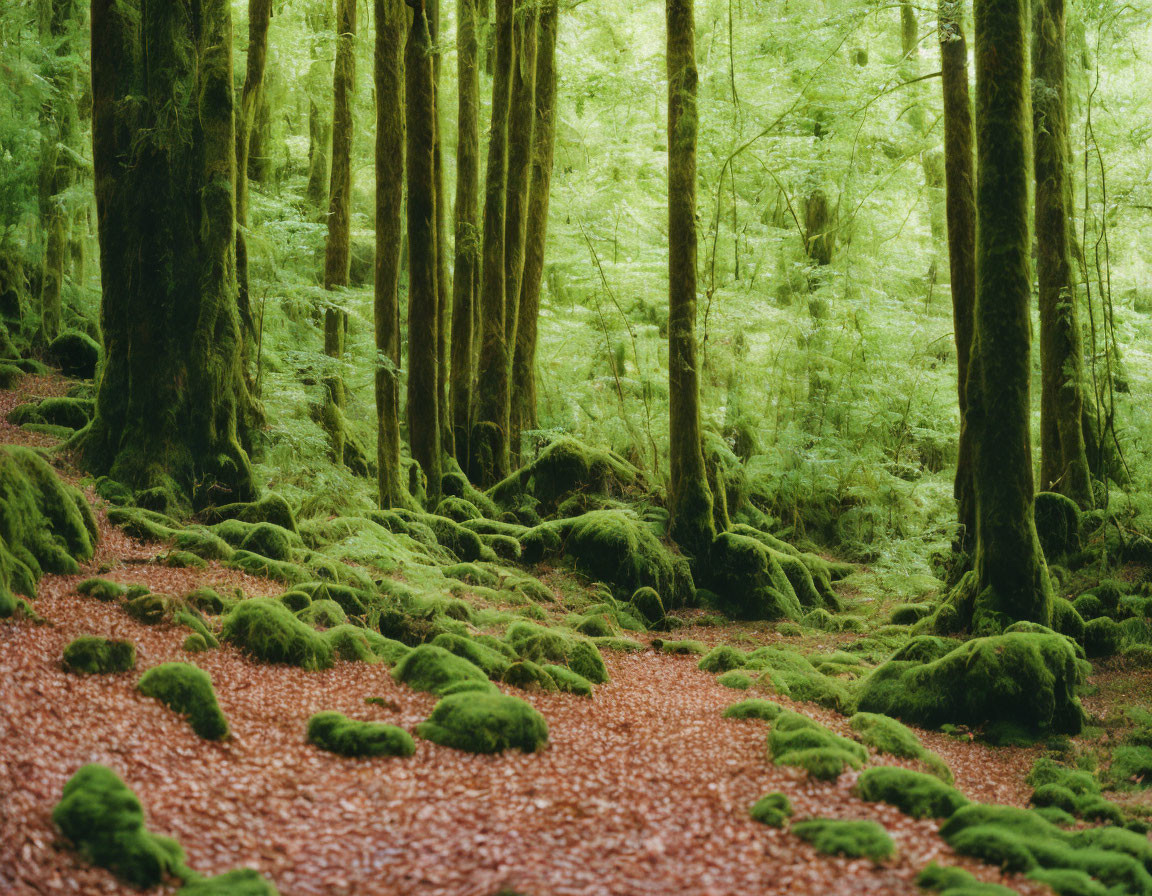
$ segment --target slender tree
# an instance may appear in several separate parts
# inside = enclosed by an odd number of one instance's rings
[[[670,480],[669,503],[672,536],[684,549],[698,556],[706,554],[714,540],[713,503],[703,456],[699,401],[699,374],[695,331],[696,321],[697,234],[696,229],[697,75],[695,56],[694,0],[666,0],[668,95],[669,243],[669,304]]]
[[[510,100],[508,134],[508,166],[505,227],[505,338],[510,354],[515,346],[521,283],[523,277],[534,133],[538,14],[535,2],[520,2],[515,14],[514,43],[514,64]]]
[[[506,341],[505,248],[505,211],[508,151],[508,124],[513,62],[513,0],[496,0],[495,34],[496,56],[493,86],[492,114],[484,198],[482,265],[480,351],[476,395],[476,417],[470,440],[470,469],[473,478],[487,487],[507,475],[509,463],[508,440],[509,418],[509,355]]]
[[[446,455],[454,456],[452,421],[449,402],[449,391],[451,316],[453,298],[451,272],[448,256],[448,210],[443,159],[443,142],[441,121],[440,76],[441,63],[440,38],[440,15],[439,0],[426,0],[433,55],[434,85],[434,121],[435,133],[434,156],[436,196],[437,268],[437,402],[441,448]]]
[[[433,504],[440,491],[441,461],[438,397],[438,283],[435,158],[435,103],[432,46],[425,0],[414,0],[414,12],[405,55],[407,155],[406,159],[408,192],[407,215],[409,250],[409,303],[408,326],[409,363],[408,386],[409,432],[412,455],[426,476],[428,497]]]
[[[967,381],[973,334],[973,321],[976,287],[976,265],[975,250],[976,228],[974,154],[967,46],[964,32],[961,0],[940,0],[938,18],[944,117],[946,213],[954,328],[958,367],[958,398],[961,417],[954,494],[957,502],[959,527],[956,547],[959,553],[967,553],[972,547],[975,534],[975,503],[972,469],[971,439],[967,423]]]
[[[327,93],[328,78],[327,73],[331,58],[324,51],[324,42],[332,27],[333,0],[312,0],[306,11],[306,20],[311,33],[310,63],[306,78],[309,97],[309,170],[306,194],[308,200],[318,211],[328,207],[329,169],[329,160],[332,141],[332,120],[325,103],[318,101],[318,97]]]
[[[93,146],[102,272],[101,319],[107,358],[99,384],[95,419],[79,441],[87,467],[137,487],[173,486],[198,504],[249,498],[253,491],[251,469],[238,435],[244,394],[235,277],[235,149],[231,3],[226,0],[94,0],[92,7]]]
[[[977,274],[974,341],[968,380],[968,424],[972,435],[977,526],[974,582],[968,582],[974,597],[971,624],[976,632],[999,627],[1006,620],[1024,619],[1049,624],[1051,617],[1051,585],[1036,531],[1033,508],[1034,489],[1030,437],[1030,356],[1031,238],[1029,217],[1031,117],[1029,90],[1029,9],[1027,0],[975,0],[977,186],[976,270]]]
[[[405,86],[404,56],[407,11],[404,0],[374,0],[375,24],[374,78],[377,119],[375,152],[376,174],[376,252],[374,318],[377,356],[375,362],[375,391],[377,411],[377,451],[379,504],[383,508],[403,505],[405,496],[401,475],[399,370],[400,366],[400,336],[398,324],[398,287],[403,229],[402,218],[404,184],[405,134],[404,104]]]
[[[556,48],[558,29],[558,3],[554,0],[545,0],[540,9],[536,69],[534,143],[525,250],[524,270],[519,303],[512,376],[511,447],[514,459],[520,461],[522,429],[537,427],[535,367],[538,320],[547,233],[551,180],[553,168],[556,120]]]
[[[1084,378],[1081,341],[1071,252],[1073,217],[1069,168],[1064,0],[1035,0],[1033,30],[1033,97],[1036,220],[1042,381],[1041,412],[1041,486],[1061,492],[1086,509],[1094,504],[1082,426]]]

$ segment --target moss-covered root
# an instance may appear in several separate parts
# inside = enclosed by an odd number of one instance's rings
[[[924,747],[914,732],[898,721],[886,715],[864,712],[858,712],[851,718],[850,723],[853,730],[857,732],[862,742],[879,753],[900,757],[919,760],[937,777],[950,785],[953,780],[952,772],[938,755]]]
[[[790,832],[810,843],[820,853],[856,858],[867,858],[877,863],[894,855],[895,845],[887,831],[873,820],[807,819],[793,824]]]
[[[895,806],[908,815],[915,818],[947,818],[969,802],[960,792],[933,776],[900,767],[880,766],[867,769],[862,772],[856,783],[856,793],[861,799],[871,802],[884,802]]]
[[[214,877],[194,880],[189,882],[177,892],[177,896],[280,896],[277,888],[257,871],[250,869],[236,869]]]
[[[136,649],[133,643],[123,640],[112,640],[96,636],[81,636],[67,645],[63,652],[62,664],[66,671],[78,674],[105,674],[132,670],[136,665]]]
[[[307,734],[308,741],[321,749],[347,757],[410,756],[415,752],[415,744],[410,734],[402,728],[381,723],[353,720],[337,712],[321,712],[312,716],[308,723]]]
[[[228,722],[219,707],[209,674],[188,663],[172,662],[149,669],[141,678],[137,688],[143,695],[157,699],[176,712],[186,716],[196,734],[205,739],[216,740],[225,738],[229,732]]]
[[[787,796],[778,792],[773,792],[762,797],[750,808],[749,813],[753,820],[774,827],[783,827],[787,820],[793,813],[793,808]]]
[[[178,843],[172,839],[150,833],[145,826],[142,806],[136,796],[110,768],[93,764],[80,768],[65,785],[62,798],[53,811],[53,821],[87,861],[109,870],[128,883],[140,887],[156,886],[170,877],[185,879],[190,875],[184,864],[184,854]]]
[[[440,745],[476,753],[495,753],[510,749],[518,749],[524,752],[534,752],[546,746],[548,741],[548,726],[543,717],[529,704],[518,698],[490,692],[471,692],[451,695],[439,701],[428,720],[418,726],[417,733],[422,737]]]
[[[266,598],[253,598],[239,603],[223,618],[222,639],[231,642],[255,658],[265,662],[290,664],[313,670],[329,668],[333,662],[332,650],[323,635],[295,617],[289,609],[274,599]]]

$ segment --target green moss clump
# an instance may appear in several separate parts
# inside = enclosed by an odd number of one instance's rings
[[[792,824],[791,832],[810,843],[818,852],[852,858],[867,858],[879,862],[894,855],[895,845],[887,831],[875,821],[865,820],[809,819]]]
[[[94,411],[94,402],[90,399],[61,398],[49,398],[36,402],[18,406],[9,413],[8,421],[16,425],[45,424],[72,430],[83,429],[91,421]]]
[[[277,888],[257,871],[250,869],[236,869],[217,876],[190,881],[177,892],[177,896],[279,896]]]
[[[129,595],[123,606],[123,610],[128,616],[145,625],[157,625],[169,619],[176,610],[176,604],[170,596],[150,593],[146,593],[135,596]]]
[[[744,719],[754,719],[769,722],[774,722],[780,714],[784,712],[783,708],[774,702],[762,699],[750,699],[739,702],[728,707],[723,714],[723,718]]]
[[[542,668],[553,680],[560,691],[584,697],[591,697],[593,693],[593,685],[585,678],[567,667],[551,664],[544,664]]]
[[[74,589],[79,593],[104,602],[114,602],[119,600],[127,594],[127,587],[111,581],[99,578],[90,578],[79,583]]]
[[[223,619],[222,637],[262,662],[283,663],[313,670],[325,669],[332,665],[333,659],[330,647],[321,634],[295,617],[288,609],[274,599],[255,598],[239,602]]]
[[[733,618],[756,620],[800,620],[803,611],[799,597],[780,563],[779,556],[755,537],[725,531],[713,542],[708,561],[708,572],[705,583],[716,596],[718,608]]]
[[[788,819],[793,813],[793,808],[787,796],[778,792],[773,792],[762,797],[750,808],[749,813],[753,820],[774,827],[783,827]]]
[[[268,492],[257,501],[236,503],[209,508],[201,513],[203,517],[208,523],[217,523],[231,518],[250,524],[271,523],[293,533],[298,532],[297,524],[291,507],[283,497],[274,492]]]
[[[718,645],[706,654],[698,665],[701,670],[714,673],[725,673],[742,667],[747,659],[746,653],[728,645]]]
[[[839,712],[851,706],[852,696],[845,683],[820,673],[806,657],[787,649],[767,646],[756,649],[749,654],[744,667],[745,671],[763,671],[761,683],[769,685],[780,694],[799,701],[814,702]]]
[[[431,643],[463,658],[484,671],[489,678],[500,681],[512,662],[504,653],[477,640],[467,637],[442,632]]]
[[[547,692],[557,692],[559,688],[555,680],[543,666],[528,660],[523,660],[511,664],[505,672],[503,679],[506,684],[525,690],[539,690]]]
[[[859,769],[867,758],[867,750],[861,744],[838,735],[808,717],[792,712],[784,712],[777,717],[768,738],[769,753],[777,764],[798,766],[803,768],[812,776],[822,780],[834,780],[848,767]]]
[[[1133,786],[1143,788],[1152,784],[1152,747],[1140,745],[1126,745],[1117,747],[1113,752],[1108,776],[1119,786]]]
[[[1098,618],[1106,615],[1106,610],[1102,602],[1097,595],[1091,592],[1087,592],[1078,596],[1072,602],[1073,608],[1084,620]]]
[[[476,505],[461,497],[455,496],[449,496],[442,499],[435,509],[436,515],[446,517],[460,523],[481,518],[483,515]]]
[[[276,599],[292,612],[298,614],[310,606],[312,602],[310,595],[302,591],[297,590],[293,590],[284,593]]]
[[[325,629],[348,623],[348,616],[339,604],[331,600],[324,599],[309,603],[306,607],[297,613],[297,617],[302,621],[314,627]]]
[[[184,853],[175,840],[150,833],[145,826],[142,806],[136,796],[110,768],[91,763],[79,769],[64,786],[62,798],[53,811],[53,822],[74,845],[83,858],[111,872],[132,885],[143,888],[156,886],[170,877],[184,878],[190,875],[184,864]]]
[[[602,684],[608,681],[608,673],[601,654],[595,643],[585,637],[549,628],[529,622],[516,622],[508,627],[504,640],[516,651],[518,657],[540,663],[549,662],[566,665],[593,684]]]
[[[1083,638],[1084,649],[1088,657],[1095,658],[1111,656],[1119,652],[1123,639],[1121,629],[1113,619],[1106,617],[1092,618],[1085,624]]]
[[[205,638],[201,634],[193,633],[188,635],[183,643],[182,648],[187,653],[195,654],[205,652],[211,649]]]
[[[946,818],[969,802],[961,793],[933,776],[902,768],[880,766],[867,769],[862,772],[856,783],[856,793],[861,799],[871,802],[884,802],[895,806],[908,815],[915,818]]]
[[[653,588],[649,586],[642,586],[633,593],[629,602],[629,609],[632,614],[639,617],[650,627],[658,626],[663,623],[665,616],[665,607],[659,593]]]
[[[421,737],[443,746],[479,753],[496,753],[508,749],[518,749],[525,752],[534,752],[548,744],[548,729],[546,721],[532,706],[516,697],[491,692],[487,693],[461,693],[445,697],[438,702],[428,720],[418,726],[417,732]]]
[[[676,655],[704,655],[707,651],[707,646],[697,640],[673,640],[653,639],[652,645],[664,653]]]
[[[1049,564],[1061,563],[1064,558],[1078,553],[1082,547],[1079,532],[1079,510],[1075,502],[1063,495],[1052,492],[1038,492],[1033,500],[1037,534],[1042,548]]]
[[[390,666],[395,665],[409,652],[409,648],[402,644],[370,630],[351,624],[344,624],[333,627],[322,634],[330,649],[334,658],[340,660],[373,664],[381,661]]]
[[[279,561],[287,561],[291,560],[293,542],[292,533],[281,527],[271,523],[259,523],[252,526],[239,545],[241,549],[260,556]]]
[[[854,714],[850,722],[852,729],[858,733],[863,743],[880,753],[918,760],[924,763],[934,775],[947,783],[952,783],[952,773],[946,764],[938,755],[924,747],[914,732],[898,721],[886,715],[863,712]]]
[[[392,673],[395,680],[408,685],[415,690],[441,694],[446,687],[464,681],[478,681],[487,683],[488,677],[483,670],[468,660],[441,647],[425,644],[412,649],[396,666]]]
[[[965,869],[931,863],[922,870],[915,881],[920,888],[939,892],[944,896],[1017,896],[1016,891],[1000,885],[982,883]]]
[[[77,330],[68,330],[63,332],[49,343],[46,354],[48,359],[66,376],[82,379],[94,379],[100,355],[100,345],[90,336]]]
[[[81,636],[67,645],[63,652],[63,666],[66,671],[79,674],[105,674],[125,671],[135,668],[136,652],[135,645],[126,640],[112,640],[95,636]]]
[[[235,601],[225,598],[213,589],[206,587],[201,587],[187,594],[184,599],[186,604],[202,613],[215,616],[222,615],[235,605]]]
[[[310,717],[307,729],[308,742],[322,749],[345,757],[411,756],[415,751],[415,744],[410,734],[402,728],[381,723],[353,720],[338,712],[319,712]]]
[[[737,690],[747,690],[751,688],[754,682],[753,678],[747,674],[738,670],[733,670],[719,676],[717,680],[720,685]]]
[[[216,740],[225,738],[229,732],[228,722],[219,707],[210,677],[205,671],[187,663],[173,662],[154,667],[145,672],[136,688],[145,696],[155,698],[176,712],[186,716],[196,734],[205,739]]]

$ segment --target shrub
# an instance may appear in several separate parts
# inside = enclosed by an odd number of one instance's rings
[[[312,670],[329,668],[333,661],[330,647],[321,634],[295,617],[289,610],[277,601],[267,598],[254,598],[238,603],[223,620],[222,638],[234,644],[255,658],[265,662],[290,664]]]
[[[140,679],[137,688],[143,695],[157,699],[174,711],[186,716],[196,734],[205,739],[216,740],[225,738],[229,732],[228,722],[221,711],[208,673],[188,663],[173,662],[160,665],[148,670]]]
[[[134,668],[136,661],[136,649],[133,643],[123,640],[111,640],[95,636],[81,636],[66,646],[63,653],[63,665],[66,671],[81,674],[105,674],[126,671]]]
[[[307,738],[309,742],[327,751],[348,757],[397,756],[411,756],[415,751],[415,744],[410,734],[401,728],[381,723],[353,720],[338,712],[319,712],[310,718],[307,729]]]
[[[445,697],[438,702],[428,720],[418,726],[417,733],[422,737],[440,745],[477,753],[494,753],[509,749],[517,749],[527,752],[534,752],[548,743],[548,728],[544,718],[531,706],[518,698],[497,693],[461,693]]]
[[[968,801],[961,793],[933,776],[902,768],[881,766],[863,770],[857,781],[856,788],[857,796],[866,801],[887,803],[895,806],[906,814],[916,818],[947,818]]]
[[[812,844],[818,852],[852,858],[870,858],[874,863],[890,857],[895,853],[895,844],[885,829],[875,821],[865,820],[810,819],[794,823],[791,829],[792,833]]]

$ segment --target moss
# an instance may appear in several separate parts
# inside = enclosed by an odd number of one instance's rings
[[[435,509],[436,515],[446,517],[460,523],[481,518],[483,514],[473,503],[461,497],[455,496],[449,496],[442,499]]]
[[[79,583],[75,588],[77,592],[104,602],[114,602],[119,600],[127,594],[127,588],[120,584],[99,578],[90,578]]]
[[[135,668],[136,652],[135,645],[126,640],[112,640],[95,636],[81,636],[68,644],[63,651],[63,666],[66,671],[81,674],[105,674],[125,671]]]
[[[852,729],[858,733],[862,742],[878,752],[903,758],[915,759],[924,763],[936,777],[950,784],[953,779],[950,769],[938,755],[924,747],[914,732],[895,719],[885,715],[863,712],[855,714],[850,721]]]
[[[324,750],[347,757],[410,756],[415,752],[415,744],[410,734],[402,728],[381,723],[353,720],[338,712],[319,712],[310,717],[307,729],[307,738],[310,743]]]
[[[856,783],[856,793],[861,799],[871,802],[884,802],[895,806],[908,815],[915,818],[948,818],[968,801],[960,792],[933,776],[902,768],[881,766],[863,770]]]
[[[784,710],[774,702],[762,699],[750,699],[739,702],[728,707],[723,714],[723,718],[744,719],[755,719],[772,723]]]
[[[708,560],[708,573],[704,581],[719,600],[718,608],[733,618],[755,620],[799,620],[802,614],[802,606],[791,583],[773,552],[756,538],[726,532],[719,535],[713,543]]]
[[[278,889],[257,871],[250,869],[236,869],[214,877],[197,879],[186,884],[177,892],[177,896],[279,896]]]
[[[174,610],[174,603],[171,596],[148,593],[133,597],[129,597],[123,605],[125,613],[140,623],[148,625],[157,625],[169,619]]]
[[[801,766],[814,777],[824,780],[834,780],[848,767],[859,768],[867,758],[867,750],[858,743],[838,735],[806,716],[791,712],[784,712],[777,716],[768,739],[768,751],[777,764]]]
[[[593,685],[583,676],[566,667],[553,664],[544,664],[542,668],[553,680],[560,691],[586,697],[591,697],[593,693]]]
[[[188,653],[195,654],[205,652],[210,649],[209,645],[204,637],[197,633],[193,633],[187,636],[181,648]]]
[[[891,624],[904,625],[911,625],[931,614],[934,608],[931,604],[901,604],[893,608],[890,618]]]
[[[193,526],[175,532],[172,542],[175,548],[186,553],[193,554],[207,560],[229,561],[234,557],[235,551],[227,542],[206,528]]]
[[[1088,657],[1095,658],[1111,656],[1119,652],[1123,640],[1122,631],[1113,619],[1106,617],[1092,618],[1085,624],[1083,639],[1084,648]]]
[[[508,627],[505,639],[521,658],[541,663],[546,662],[564,664],[594,684],[602,684],[608,681],[608,674],[599,650],[590,639],[527,622],[517,622]]]
[[[136,796],[111,769],[101,765],[92,764],[81,767],[64,786],[61,800],[53,810],[52,821],[73,844],[84,859],[109,871],[136,887],[153,887],[172,877],[184,878],[189,875],[180,846],[172,839],[150,833],[145,826],[142,806]]]
[[[440,647],[429,644],[423,644],[411,650],[396,666],[392,674],[396,681],[407,684],[415,690],[440,694],[447,686],[463,681],[487,681],[488,677],[483,670],[468,660]]]
[[[650,627],[659,626],[665,619],[665,609],[663,601],[659,593],[653,588],[649,586],[644,586],[635,590],[630,598],[629,605],[630,612],[642,620]]]
[[[309,607],[312,603],[312,599],[310,595],[302,591],[296,590],[292,590],[281,595],[276,599],[292,612],[298,614]]]
[[[168,553],[164,558],[163,562],[166,567],[186,569],[189,568],[196,569],[203,569],[207,567],[207,561],[193,553],[185,551],[176,550]]]
[[[331,651],[334,659],[372,664],[382,661],[386,664],[392,666],[399,662],[409,651],[408,647],[368,629],[349,624],[340,624],[323,633],[323,637]]]
[[[442,632],[432,641],[433,645],[444,649],[467,660],[484,671],[489,678],[500,681],[511,664],[511,659],[499,650],[471,638]]]
[[[971,640],[940,658],[925,664],[894,659],[878,668],[863,682],[859,695],[860,710],[881,713],[926,726],[955,723],[977,726],[992,723],[1012,723],[1037,736],[1058,733],[1078,734],[1085,716],[1075,692],[1085,671],[1070,642],[1061,635],[1021,632]]]
[[[1143,788],[1152,784],[1152,747],[1140,745],[1124,745],[1118,747],[1113,751],[1111,763],[1109,767],[1109,778],[1118,785],[1134,786]]]
[[[745,673],[737,670],[733,670],[719,676],[717,680],[720,685],[737,690],[747,690],[753,686],[754,679]]]
[[[695,640],[672,640],[654,639],[652,643],[654,647],[664,653],[676,655],[704,655],[707,651],[707,647],[702,642]]]
[[[646,649],[646,645],[633,639],[625,637],[601,637],[592,639],[593,643],[599,648],[626,653],[640,652]]]
[[[0,363],[0,390],[13,390],[23,377],[24,373],[19,367],[6,363]]]
[[[271,523],[293,533],[298,532],[295,516],[290,505],[282,496],[274,492],[269,492],[256,501],[227,504],[209,508],[203,511],[201,515],[208,523],[216,523],[224,520],[233,519],[252,524]]]
[[[1033,765],[1026,779],[1028,785],[1038,789],[1051,784],[1059,785],[1077,796],[1100,793],[1101,789],[1100,783],[1088,772],[1065,766],[1048,757],[1040,757]]]
[[[547,692],[554,692],[559,690],[557,683],[548,671],[543,666],[528,660],[521,660],[510,665],[504,674],[504,682],[514,687],[526,690],[539,690]]]
[[[427,721],[417,727],[419,736],[443,746],[478,753],[495,753],[510,749],[518,749],[524,752],[534,752],[546,746],[548,741],[548,726],[543,717],[529,704],[518,698],[497,693],[462,693],[445,697],[438,702]]]
[[[65,331],[50,342],[47,349],[47,357],[66,376],[87,379],[94,378],[100,355],[100,345],[87,334],[76,331]]]
[[[933,862],[924,868],[916,878],[917,885],[923,889],[937,891],[946,896],[1016,896],[1016,891],[1000,885],[982,883],[968,871],[957,867],[941,866]]]
[[[221,615],[234,606],[235,602],[223,597],[212,588],[202,587],[187,594],[184,599],[187,604],[203,613],[211,615]]]
[[[273,560],[284,561],[290,560],[292,555],[292,533],[282,527],[269,523],[259,523],[252,526],[239,545],[241,549]]]
[[[331,628],[348,622],[348,617],[340,605],[332,600],[323,599],[312,602],[297,614],[300,620],[314,627],[323,628]]]
[[[1106,610],[1102,602],[1096,594],[1089,592],[1085,592],[1072,601],[1072,606],[1083,619],[1092,619],[1104,616],[1106,615]]]
[[[1082,644],[1085,632],[1085,622],[1083,617],[1072,603],[1063,598],[1057,597],[1053,599],[1053,614],[1052,629]]]
[[[885,829],[875,821],[865,820],[809,819],[792,824],[791,833],[810,843],[818,852],[852,858],[867,858],[879,862],[894,855],[896,846]]]
[[[750,807],[749,813],[753,820],[770,826],[779,828],[784,826],[787,820],[793,813],[793,808],[787,796],[778,792],[774,792],[765,795]]]
[[[1038,807],[1055,807],[1075,816],[1077,808],[1077,797],[1067,788],[1059,784],[1049,783],[1036,788],[1030,800],[1031,804]]]
[[[205,739],[218,740],[227,737],[229,730],[228,722],[221,711],[208,673],[191,664],[175,662],[154,667],[145,672],[136,688],[145,696],[155,698],[177,713],[185,715],[196,734]]]
[[[749,654],[744,671],[758,670],[765,673],[760,682],[769,685],[783,696],[802,701],[815,702],[837,711],[847,708],[852,703],[852,696],[844,683],[824,675],[815,669],[807,658],[791,651],[775,647],[761,647]]]
[[[706,654],[698,665],[701,670],[714,673],[722,673],[741,668],[747,660],[746,654],[742,651],[729,645],[718,645]]]
[[[79,430],[88,425],[94,412],[94,402],[90,399],[78,399],[63,397],[57,397],[18,406],[8,414],[8,421],[16,425],[43,424],[61,427],[71,430]]]
[[[1081,548],[1079,532],[1079,510],[1075,502],[1061,494],[1050,492],[1038,492],[1034,499],[1034,506],[1036,529],[1045,556],[1050,564],[1060,563],[1063,558],[1076,554]]]
[[[1086,872],[1070,869],[1035,869],[1028,874],[1029,879],[1042,883],[1052,889],[1059,896],[1110,896],[1110,890],[1102,884],[1096,881]]]
[[[255,598],[238,603],[223,619],[222,637],[257,659],[266,662],[294,665],[313,670],[328,668],[333,660],[330,647],[321,634],[298,619],[283,605],[270,598]]]

